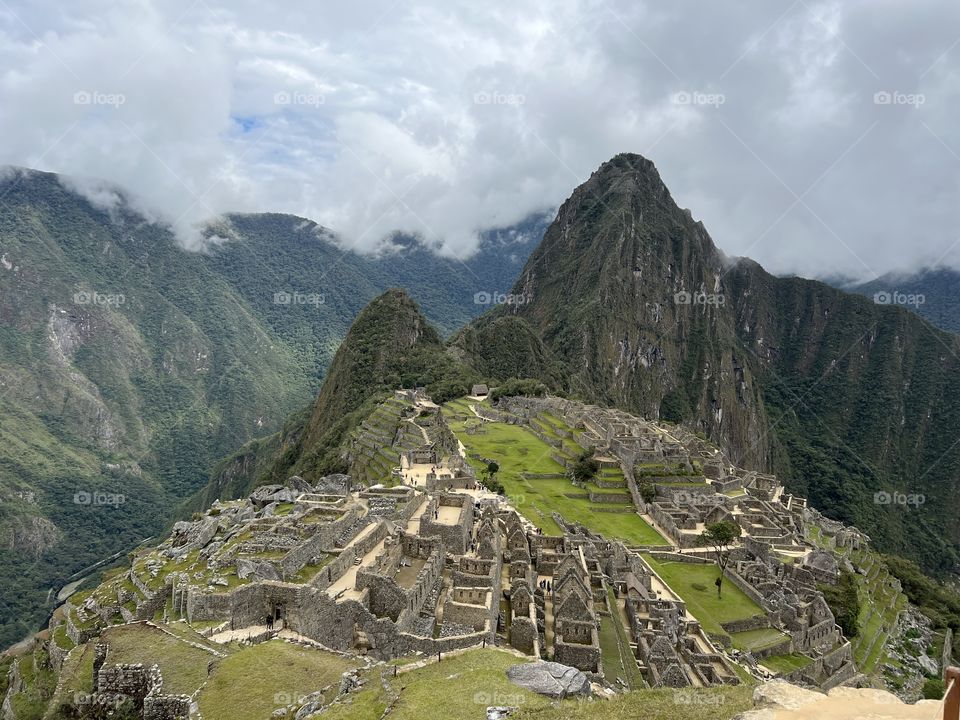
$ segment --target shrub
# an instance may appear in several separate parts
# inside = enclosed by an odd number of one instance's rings
[[[922,690],[922,694],[924,699],[938,700],[942,699],[946,691],[945,685],[943,679],[933,678],[928,678],[924,684]]]

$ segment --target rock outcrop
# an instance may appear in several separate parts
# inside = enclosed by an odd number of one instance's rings
[[[885,691],[870,689],[836,688],[825,694],[801,688],[782,681],[772,681],[759,686],[754,693],[754,701],[759,708],[739,715],[733,720],[930,720],[938,717],[939,702],[930,700],[921,701],[913,705],[907,705],[894,695]]]
[[[519,686],[545,696],[561,699],[569,697],[587,695],[591,693],[589,680],[585,674],[573,667],[553,662],[536,662],[532,663],[514,665],[507,670],[507,676],[510,681]]]

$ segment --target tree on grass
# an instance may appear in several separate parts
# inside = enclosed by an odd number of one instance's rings
[[[639,488],[639,493],[644,502],[649,504],[655,500],[657,494],[656,489],[650,482],[643,482]]]
[[[484,477],[481,482],[490,491],[501,495],[505,494],[505,488],[495,477],[500,468],[499,464],[495,460],[488,461],[484,470]]]
[[[715,553],[717,562],[720,572],[715,582],[718,594],[718,598],[722,597],[721,593],[722,587],[722,580],[730,559],[730,549],[733,544],[741,535],[742,531],[740,526],[732,521],[724,520],[707,526],[700,536],[700,544],[712,547]]]

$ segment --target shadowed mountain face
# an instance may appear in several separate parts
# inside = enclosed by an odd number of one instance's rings
[[[960,338],[936,329],[902,308],[884,306],[811,280],[775,278],[749,259],[727,260],[690,212],[677,207],[650,160],[634,155],[619,155],[599,168],[564,204],[522,272],[508,301],[455,337],[454,346],[480,371],[494,376],[554,374],[567,391],[645,415],[689,424],[725,446],[737,463],[782,474],[790,487],[828,514],[867,530],[884,549],[913,557],[930,569],[943,572],[957,569],[960,520],[953,507],[960,490],[960,446],[955,444],[960,427]],[[515,328],[508,339],[490,330],[509,321]]]
[[[182,250],[166,227],[147,221],[123,202],[106,212],[66,188],[54,174],[10,170],[0,183],[0,538],[7,561],[0,570],[0,646],[15,641],[39,625],[48,609],[48,592],[85,567],[161,531],[185,498],[206,484],[213,463],[247,442],[280,429],[289,416],[312,403],[337,347],[363,305],[390,287],[405,284],[444,333],[451,331],[489,307],[475,301],[475,294],[507,290],[545,223],[539,216],[518,227],[486,234],[477,255],[466,263],[443,259],[415,240],[399,238],[396,250],[376,256],[360,256],[336,245],[329,232],[309,221],[286,215],[233,215],[214,224],[210,231],[228,239],[199,254]]]

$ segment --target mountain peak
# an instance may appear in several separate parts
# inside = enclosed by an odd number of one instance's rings
[[[386,394],[397,387],[424,384],[432,368],[440,367],[445,350],[439,335],[422,314],[417,304],[404,289],[391,288],[369,302],[357,317],[335,355],[315,404],[303,438],[301,459],[297,470],[308,476],[336,469],[337,458],[330,454],[338,445],[348,424],[343,421],[352,413],[361,413],[367,402]]]

